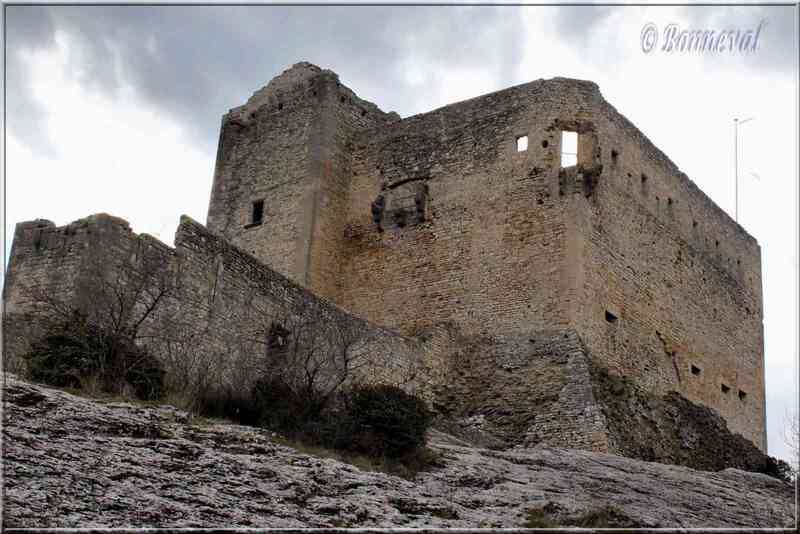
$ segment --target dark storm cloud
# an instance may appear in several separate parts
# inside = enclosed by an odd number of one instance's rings
[[[68,72],[84,86],[114,98],[123,84],[131,84],[146,104],[184,125],[205,150],[214,150],[220,116],[230,108],[243,103],[250,94],[293,63],[306,60],[339,73],[343,81],[362,96],[403,115],[424,110],[425,92],[408,85],[402,67],[409,61],[437,65],[443,69],[480,69],[496,80],[498,89],[511,82],[522,58],[524,30],[516,9],[484,7],[436,7],[414,8],[387,7],[169,6],[8,6],[7,11],[7,33],[9,128],[23,141],[41,150],[43,145],[41,114],[30,94],[28,73],[21,52],[53,48],[57,31],[67,36],[70,44]]]

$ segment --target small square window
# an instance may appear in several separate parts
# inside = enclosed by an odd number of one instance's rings
[[[253,201],[252,207],[251,224],[254,225],[258,225],[262,224],[263,220],[264,210],[264,200]]]
[[[695,365],[691,365],[691,373],[694,375],[700,375],[701,371],[701,369]]]
[[[519,136],[516,138],[516,142],[517,152],[522,152],[527,151],[528,147],[528,137],[526,136]]]
[[[739,390],[738,395],[740,400],[745,400],[747,396],[747,394],[745,391]]]
[[[616,315],[611,312],[607,310],[605,312],[605,320],[610,323],[616,323],[618,319]]]
[[[578,136],[577,132],[566,131],[562,131],[561,150],[561,168],[573,166],[577,164],[578,140]]]
[[[730,387],[723,383],[722,385],[721,383],[721,390],[723,394],[728,394],[730,391]]]

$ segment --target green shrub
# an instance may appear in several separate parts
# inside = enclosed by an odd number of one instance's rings
[[[289,434],[293,434],[306,422],[307,416],[301,402],[290,387],[278,378],[268,377],[262,377],[253,388],[251,397],[255,409],[258,413],[258,424]]]
[[[354,387],[345,397],[345,424],[341,425],[337,445],[369,455],[396,458],[423,446],[425,442],[425,434],[431,422],[431,415],[421,398],[406,393],[400,388],[384,385]]]
[[[79,389],[81,385],[81,378],[87,374],[92,366],[89,358],[87,358],[82,340],[71,337],[66,333],[52,332],[47,334],[44,338],[33,343],[28,353],[23,356],[27,361],[27,367],[30,378],[36,381],[59,387],[67,387]]]
[[[411,464],[427,465],[431,464],[417,453],[424,448],[426,432],[431,422],[431,415],[422,400],[396,387],[383,385],[359,386],[341,392],[327,405],[321,407],[314,400],[314,396],[296,394],[292,389],[278,378],[264,377],[255,384],[248,398],[231,399],[223,396],[208,396],[198,404],[198,414],[209,417],[222,417],[246,424],[256,424],[276,430],[295,442],[362,455],[374,459],[398,461],[414,470],[422,468]]]
[[[29,375],[34,380],[58,387],[84,388],[87,384],[97,382],[103,391],[118,394],[129,388],[137,398],[148,400],[157,399],[164,394],[164,372],[159,362],[143,348],[136,345],[132,339],[120,334],[110,334],[103,329],[89,322],[82,316],[76,313],[68,321],[51,325],[44,337],[33,343],[28,353],[24,356],[27,361]]]

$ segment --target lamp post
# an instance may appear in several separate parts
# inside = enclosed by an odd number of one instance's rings
[[[740,120],[740,119],[734,117],[735,141],[735,221],[738,222],[738,143],[738,126],[747,122],[752,121],[754,117],[749,118]]]

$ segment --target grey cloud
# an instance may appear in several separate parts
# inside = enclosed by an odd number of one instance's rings
[[[30,73],[23,55],[21,49],[15,53],[6,53],[6,114],[8,125],[22,142],[30,146],[35,146],[46,155],[50,156],[54,155],[54,145],[43,130],[43,113],[29,94]],[[37,9],[31,9],[27,6],[7,7],[6,16],[7,44],[19,40],[26,42],[25,51],[35,51],[55,46],[54,29],[49,18],[42,18]]]
[[[561,6],[556,11],[554,17],[555,28],[558,35],[563,37],[570,42],[576,45],[587,45],[594,30],[604,25],[607,19],[613,12],[614,6]],[[618,5],[615,9],[623,9]]]
[[[250,94],[293,63],[303,59],[337,71],[345,83],[386,110],[394,109],[404,115],[425,110],[426,95],[407,85],[402,68],[405,60],[425,59],[445,68],[479,68],[490,74],[500,88],[512,81],[523,54],[524,27],[516,9],[487,7],[451,8],[260,6],[28,6],[7,8],[7,47],[9,59],[9,127],[26,142],[41,150],[45,141],[34,133],[41,131],[41,113],[29,95],[29,79],[20,51],[53,47],[55,31],[65,32],[70,41],[69,72],[84,86],[114,96],[124,83],[131,83],[146,104],[183,124],[198,144],[208,151],[214,150],[221,115],[230,108],[243,103]]]

